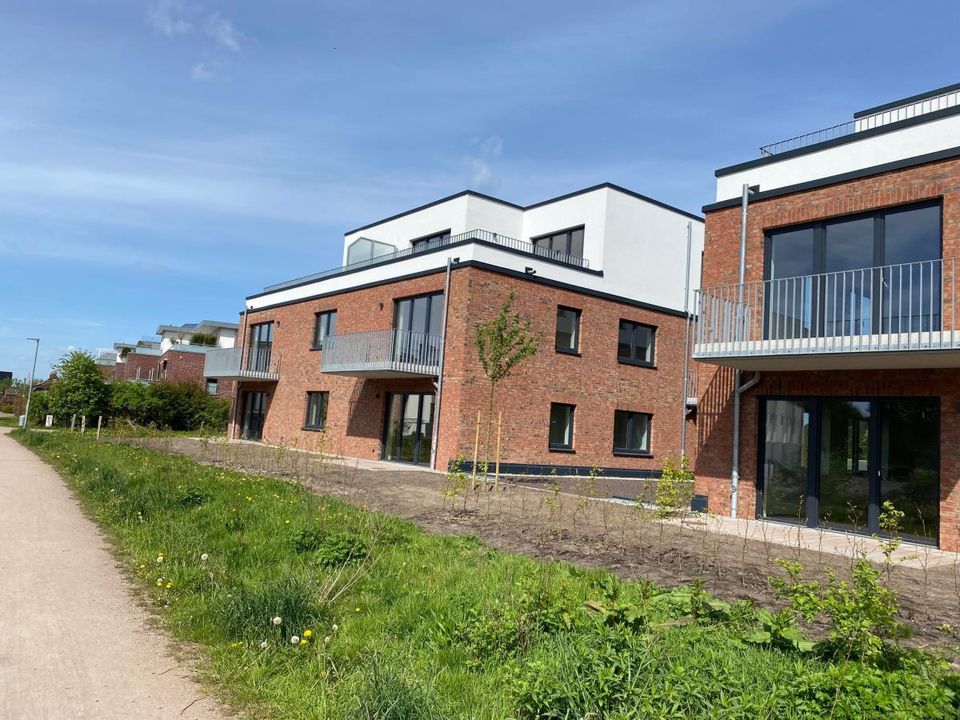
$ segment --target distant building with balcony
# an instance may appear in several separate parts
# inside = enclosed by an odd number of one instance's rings
[[[884,501],[904,512],[903,529],[906,537],[958,550],[960,448],[954,430],[960,420],[960,323],[956,291],[960,237],[960,84],[859,111],[846,123],[763,147],[758,158],[717,170],[717,201],[705,206],[706,236],[693,355],[699,367],[699,450],[696,466],[698,492],[707,495],[711,511],[867,533],[879,532]],[[739,262],[745,216],[745,265]],[[740,439],[735,460],[734,434]]]
[[[493,317],[512,292],[516,308],[544,336],[538,352],[497,388],[497,409],[503,413],[502,470],[509,473],[585,474],[594,466],[625,477],[656,475],[665,456],[680,454],[682,428],[695,422],[684,383],[687,235],[691,236],[695,288],[702,245],[701,218],[617,186],[605,184],[525,207],[469,190],[345,233],[341,266],[269,287],[248,297],[237,348],[208,352],[205,374],[238,382],[231,436],[355,457],[412,463],[443,470],[459,457],[472,464],[478,412],[485,416],[488,388],[475,348],[475,325]]]
[[[195,383],[205,388],[209,394],[231,398],[235,390],[233,381],[217,376],[208,377],[204,375],[207,354],[214,353],[231,352],[236,340],[238,325],[233,323],[205,320],[201,322],[181,325],[161,325],[156,329],[157,340],[141,340],[135,343],[115,343],[112,350],[99,350],[96,359],[103,376],[111,380],[147,382]]]

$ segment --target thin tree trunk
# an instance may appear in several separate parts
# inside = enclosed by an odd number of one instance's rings
[[[486,431],[485,430],[484,460],[485,474],[489,466],[490,458],[490,446],[494,408],[494,404],[496,383],[491,379],[490,390],[488,401]],[[486,483],[486,476],[483,481]]]

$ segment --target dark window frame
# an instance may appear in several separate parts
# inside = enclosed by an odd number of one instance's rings
[[[585,246],[586,235],[585,230],[585,224],[581,224],[563,229],[553,231],[536,236],[531,236],[530,243],[536,247],[541,247],[538,243],[545,241],[550,241],[554,238],[561,235],[566,235],[566,248],[563,252],[568,256],[582,258],[583,257],[583,247],[578,255],[572,252],[573,233],[578,230],[582,231],[583,235],[582,242]],[[541,249],[552,250],[549,244],[546,248]]]
[[[430,292],[407,296],[394,298],[393,317],[393,323],[392,328],[397,330],[401,303],[408,301],[412,301],[423,298],[429,298],[426,317],[426,325],[428,329],[431,323],[430,321],[436,307],[437,312],[444,312],[444,303],[443,301],[444,293],[443,289],[438,291]],[[412,327],[412,321],[413,303],[411,302],[410,309],[411,316],[408,319]],[[441,315],[440,322],[441,329],[443,319]]]
[[[575,436],[575,421],[576,405],[571,403],[551,402],[548,426],[548,450],[551,452],[565,452],[570,453],[575,452],[574,446]],[[562,444],[553,442],[550,438],[550,433],[552,422],[553,413],[555,407],[563,407],[569,409],[569,442]]]
[[[322,319],[326,319],[326,326],[323,338],[336,335],[336,325],[337,309],[331,309],[322,311],[315,312],[315,321],[311,349],[316,350],[323,350],[323,339],[318,340],[319,331]],[[331,317],[333,320],[333,328],[331,332],[330,324]]]
[[[580,356],[580,343],[582,310],[577,308],[561,305],[557,305],[557,327],[559,327],[559,316],[561,311],[568,311],[575,314],[575,321],[573,339],[573,348],[558,347],[556,338],[557,332],[555,328],[555,350],[557,353]]]
[[[205,389],[208,394],[212,396],[216,396],[219,391],[219,382],[218,378],[205,378]],[[214,391],[210,393],[211,385],[212,384]]]
[[[324,430],[326,426],[327,415],[329,407],[329,391],[306,391],[306,403],[303,430],[311,430],[315,431]],[[311,401],[314,396],[319,397],[321,402],[320,415],[320,424],[310,424],[311,406]]]
[[[414,238],[410,240],[410,247],[415,250],[422,247],[427,247],[433,242],[440,242],[447,240],[451,237],[451,228],[447,228],[447,229]]]
[[[614,416],[613,454],[619,456],[650,457],[653,455],[652,448],[652,434],[653,414],[648,412],[628,410],[615,409]],[[641,450],[622,447],[617,447],[616,429],[616,417],[619,412],[628,416],[627,421],[627,437],[630,437],[630,425],[636,416],[642,416],[646,418],[647,427],[646,438],[646,448]]]
[[[620,318],[618,324],[617,349],[617,359],[619,364],[650,368],[656,368],[656,342],[657,326],[646,323]],[[651,360],[639,360],[635,359],[636,351],[636,343],[635,332],[638,327],[646,328],[650,330],[650,353]],[[619,334],[624,323],[633,326],[634,333],[631,336],[631,352],[629,358],[624,358],[620,356],[619,347]]]

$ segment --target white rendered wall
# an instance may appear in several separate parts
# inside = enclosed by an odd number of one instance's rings
[[[743,184],[759,185],[761,192],[840,174],[960,146],[960,114],[881,134],[818,151],[747,169],[718,177],[716,200],[721,201],[741,197]]]
[[[606,219],[606,205],[609,189],[601,188],[596,190],[529,209],[523,211],[523,231],[520,239],[529,242],[531,238],[582,225],[584,226],[584,245],[583,256],[588,260],[590,269],[602,269],[604,260],[603,256]]]
[[[701,262],[704,240],[704,226],[703,222],[611,189],[608,191],[604,259],[604,275],[611,292],[678,310],[684,309],[684,292],[686,277],[687,227],[690,222],[692,232],[689,307],[693,307],[693,291],[699,287]]]

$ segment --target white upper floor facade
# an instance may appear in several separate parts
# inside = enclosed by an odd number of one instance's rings
[[[677,311],[685,310],[684,290],[687,280],[687,235],[691,234],[690,288],[698,288],[703,238],[703,220],[698,216],[608,183],[525,207],[468,190],[345,233],[341,267],[266,288],[264,292],[247,297],[247,308],[253,310],[344,291],[443,268],[449,259],[529,275],[557,283]]]
[[[716,170],[716,203],[704,207],[707,211],[740,201],[744,184],[757,189],[756,198],[806,190],[818,185],[825,185],[944,158],[952,154],[960,155],[960,83],[856,112],[851,120],[761,147],[759,158]]]
[[[165,325],[158,326],[156,333],[160,338],[159,348],[162,352],[166,352],[176,345],[190,346],[195,344],[202,347],[232,348],[235,346],[238,329],[238,325],[233,323],[205,320],[199,323],[189,323],[181,326]],[[199,334],[215,337],[215,343],[192,343],[194,336]]]

